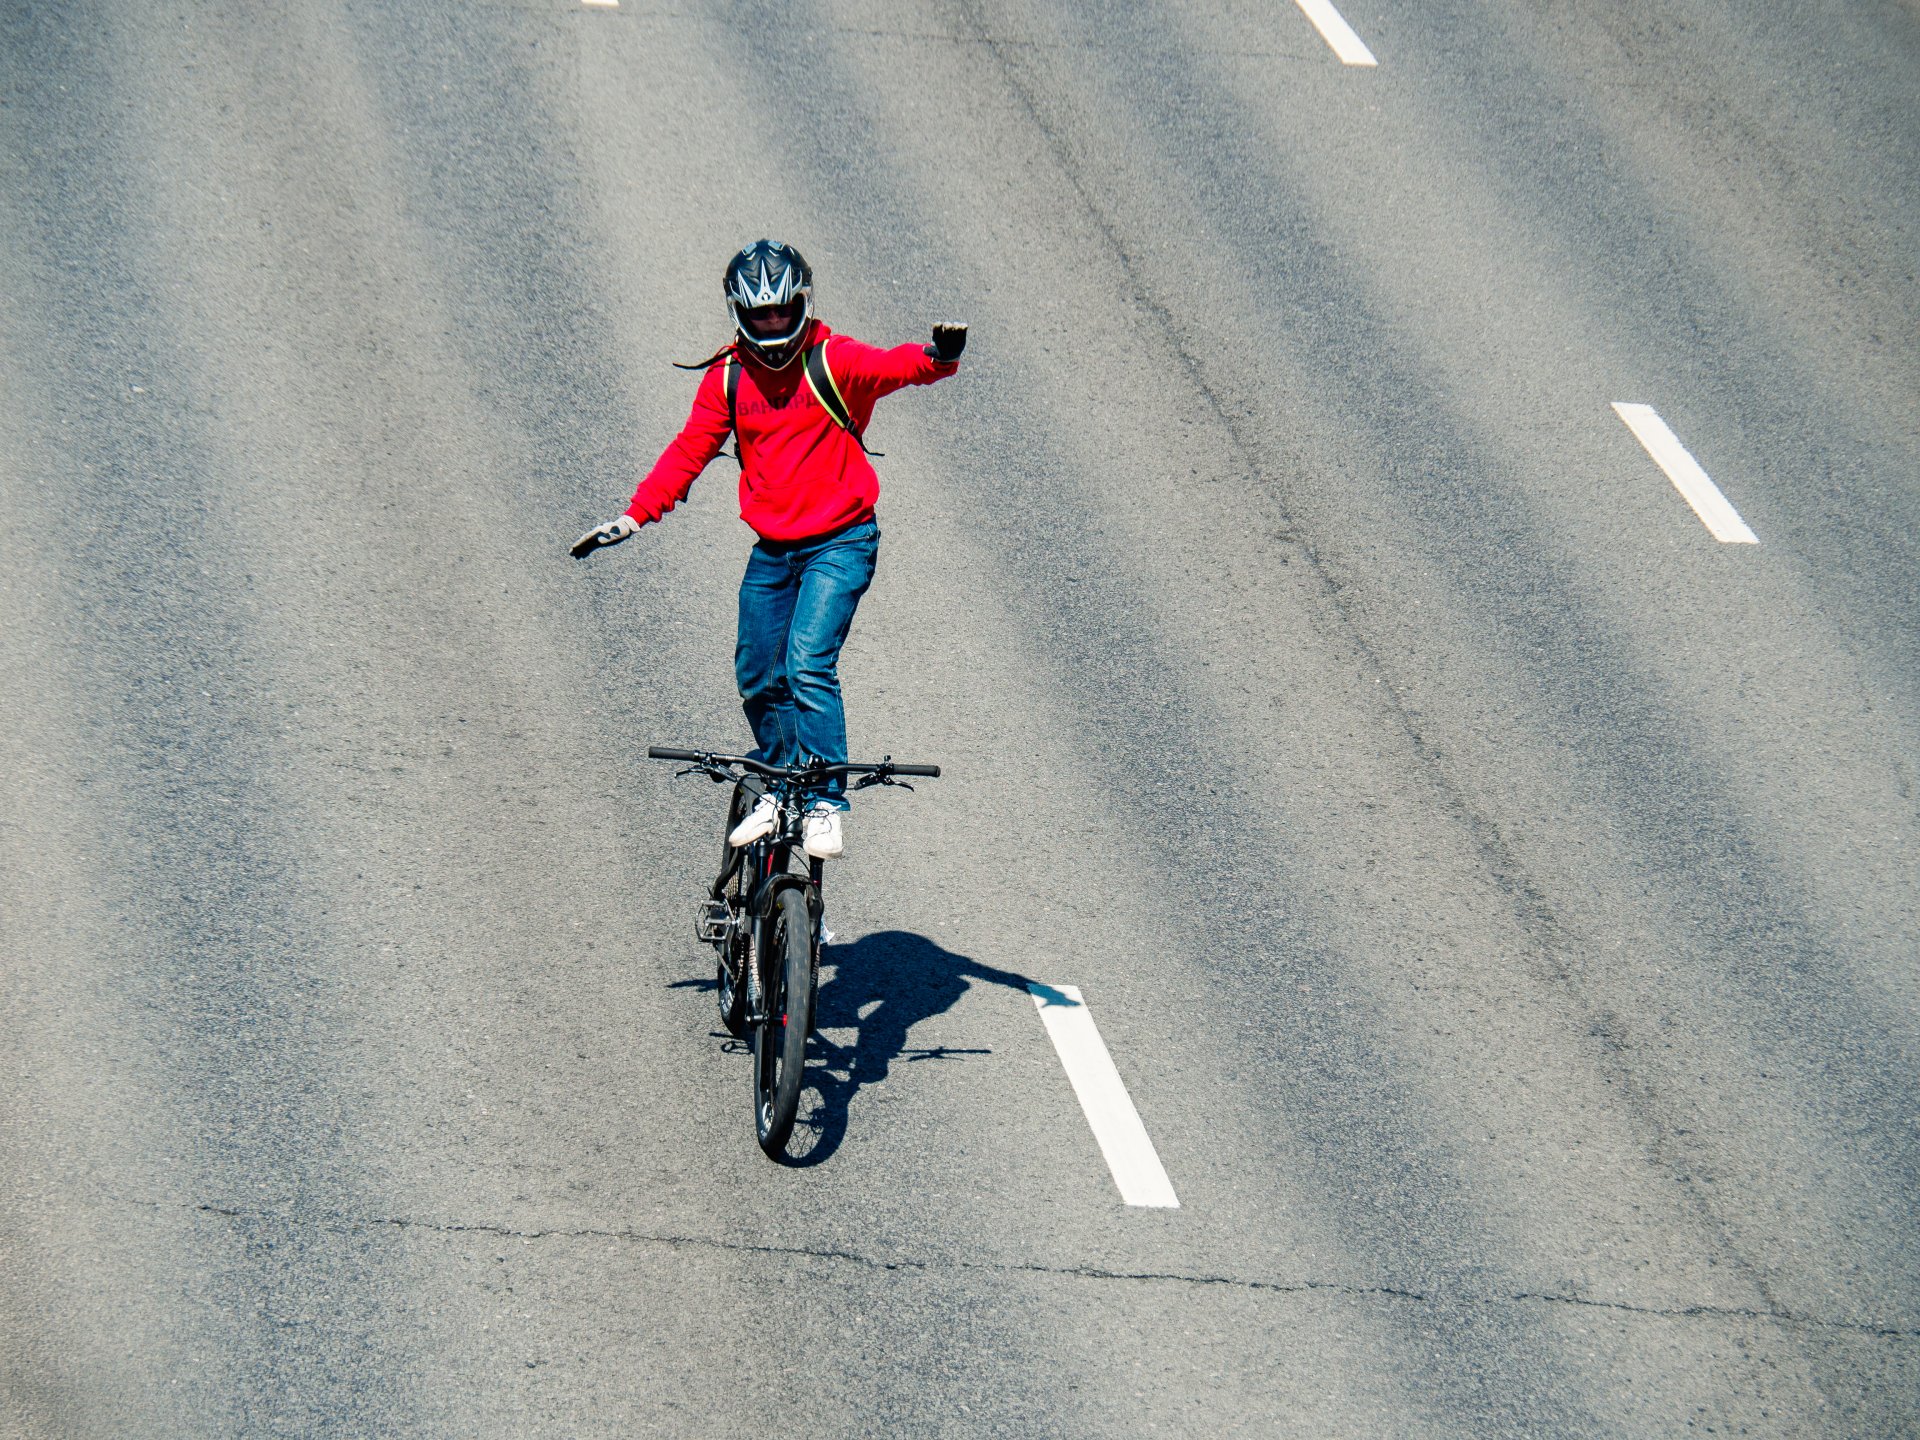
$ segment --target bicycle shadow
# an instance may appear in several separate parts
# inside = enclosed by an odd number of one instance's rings
[[[884,1081],[896,1060],[910,1063],[992,1053],[988,1048],[935,1047],[918,1049],[908,1044],[909,1032],[920,1022],[948,1011],[975,983],[991,983],[1026,991],[1029,978],[951,952],[919,934],[884,930],[823,951],[816,1014],[817,1033],[812,1037],[800,1114],[785,1162],[799,1168],[825,1163],[838,1149],[846,1134],[852,1099],[863,1087]],[[824,1034],[852,1029],[855,1037],[842,1045]]]

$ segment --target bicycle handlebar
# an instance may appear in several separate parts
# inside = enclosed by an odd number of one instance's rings
[[[649,746],[648,758],[717,767],[737,765],[769,778],[791,777],[799,774],[832,775],[882,774],[940,778],[941,771],[938,765],[912,764],[891,761],[786,767],[775,766],[747,757],[658,746]]]

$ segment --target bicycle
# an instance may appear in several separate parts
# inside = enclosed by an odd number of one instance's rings
[[[777,767],[748,757],[653,746],[647,756],[685,764],[676,777],[699,773],[734,787],[722,840],[722,868],[696,912],[695,938],[717,948],[716,991],[721,1020],[731,1036],[751,1039],[755,1124],[759,1145],[771,1158],[782,1158],[795,1121],[803,1075],[807,1036],[812,1032],[822,930],[824,861],[805,856],[800,843],[806,805],[835,775],[852,779],[854,790],[882,784],[910,789],[898,776],[939,778],[939,766],[893,762],[832,764],[816,761],[793,767]],[[744,846],[734,847],[724,838],[763,796],[771,794],[778,804],[772,832]],[[804,871],[794,869],[796,854],[807,860]]]

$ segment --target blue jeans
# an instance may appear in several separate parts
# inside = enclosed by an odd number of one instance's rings
[[[745,713],[757,741],[754,757],[775,765],[795,765],[810,757],[841,764],[849,759],[837,662],[856,609],[874,575],[880,531],[870,520],[816,541],[781,546],[762,541],[752,549],[740,588],[736,675]],[[835,776],[818,798],[839,809],[847,808],[844,777]]]

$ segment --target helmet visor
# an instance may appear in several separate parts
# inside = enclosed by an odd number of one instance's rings
[[[801,300],[786,304],[737,308],[740,327],[748,339],[759,345],[779,345],[795,338],[806,318],[807,307]]]

